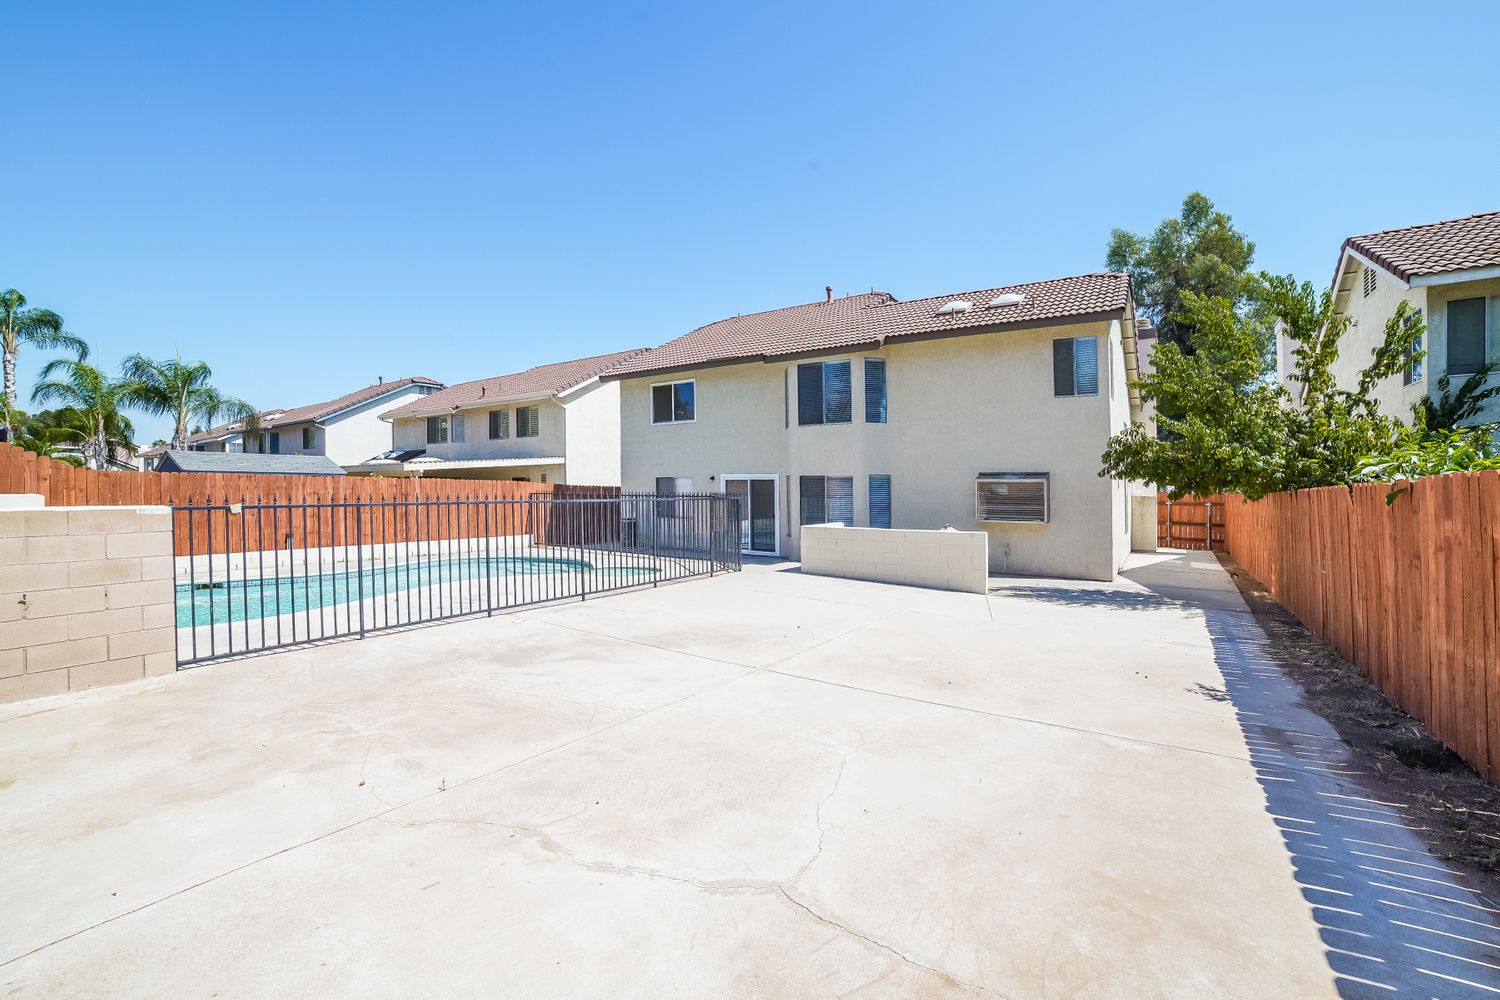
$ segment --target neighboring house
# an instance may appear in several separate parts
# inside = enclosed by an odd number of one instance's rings
[[[156,472],[175,472],[237,474],[315,475],[340,476],[345,474],[342,468],[326,456],[307,455],[215,452],[180,450],[167,450],[159,460]]]
[[[389,382],[383,380],[335,399],[286,410],[271,410],[260,414],[261,434],[246,443],[243,422],[225,424],[189,437],[188,446],[191,451],[325,456],[341,466],[354,466],[376,452],[391,446],[390,426],[381,419],[382,412],[440,391],[444,384],[428,378],[412,377]]]
[[[1383,411],[1409,421],[1413,405],[1425,394],[1436,394],[1436,381],[1447,373],[1452,391],[1485,363],[1500,361],[1500,211],[1351,237],[1341,247],[1333,284],[1336,310],[1351,320],[1333,370],[1340,387],[1352,388],[1384,336],[1386,323],[1403,299],[1422,312],[1428,327],[1425,359],[1376,386],[1376,397]],[[1300,387],[1291,380],[1293,342],[1278,331],[1278,377],[1298,395]],[[1491,398],[1476,423],[1500,422],[1500,398]]]
[[[871,292],[730,318],[702,327],[603,373],[603,380],[620,383],[623,484],[627,490],[666,493],[725,491],[741,496],[741,546],[748,554],[799,557],[799,526],[833,521],[863,527],[983,529],[989,534],[991,571],[1111,579],[1130,549],[1130,505],[1126,483],[1098,477],[1106,440],[1137,414],[1135,312],[1127,275],[1097,273],[901,302],[885,292]],[[653,524],[637,525],[639,536],[671,537],[671,519],[684,513],[668,501],[656,504]]]
[[[529,368],[525,371],[455,385],[382,414],[391,424],[391,446],[380,454],[366,453],[365,461],[348,469],[352,474],[526,481],[616,486],[620,484],[620,389],[617,383],[600,381],[600,373],[646,352],[640,349]]]

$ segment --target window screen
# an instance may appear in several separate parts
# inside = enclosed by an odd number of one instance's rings
[[[851,362],[846,360],[834,362],[817,362],[798,365],[798,408],[799,424],[850,423],[852,418]]]
[[[886,363],[884,359],[866,358],[863,362],[865,423],[886,423],[887,417]]]
[[[494,410],[489,412],[488,418],[489,426],[489,438],[494,439],[505,439],[509,437],[509,410]]]
[[[1097,339],[1093,337],[1057,338],[1053,342],[1054,396],[1098,395],[1098,351]]]
[[[853,525],[853,478],[849,477],[804,476],[799,478],[799,493],[801,524],[841,523],[845,525]]]
[[[1486,360],[1485,329],[1485,301],[1482,297],[1449,301],[1447,308],[1447,370],[1449,374],[1471,374],[1483,366]]]
[[[652,386],[652,423],[660,423],[687,422],[695,419],[695,382],[691,381],[673,383]]]
[[[887,474],[870,474],[868,483],[869,499],[869,527],[874,528],[891,528],[891,477]]]
[[[455,415],[451,417],[450,425],[451,429],[451,441],[454,443],[464,443],[465,439],[465,417],[462,415]]]
[[[539,407],[534,406],[517,407],[516,412],[516,437],[535,437],[539,435]]]
[[[427,417],[427,431],[426,440],[428,444],[448,443],[448,417],[442,416]]]

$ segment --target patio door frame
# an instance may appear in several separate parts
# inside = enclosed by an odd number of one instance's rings
[[[772,490],[775,524],[773,540],[773,551],[762,551],[742,546],[740,552],[747,555],[777,557],[781,557],[781,534],[782,520],[780,482],[780,474],[721,474],[719,478],[720,492],[727,493],[727,483],[731,480],[743,480],[747,482],[746,501],[747,505],[751,502],[748,482],[756,480],[769,480],[774,485]],[[750,510],[745,510],[745,518],[750,521]],[[753,545],[753,520],[750,535]]]

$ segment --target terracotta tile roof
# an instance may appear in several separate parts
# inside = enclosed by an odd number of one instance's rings
[[[976,332],[1019,324],[1069,320],[1124,310],[1131,299],[1127,275],[1107,272],[901,301],[886,292],[874,292],[724,319],[699,328],[645,354],[615,366],[602,377],[610,379],[683,369],[725,361],[755,360],[848,347],[871,346],[902,337],[924,334]],[[1006,292],[1025,296],[1019,304],[990,307],[988,302]],[[957,299],[971,303],[967,311],[939,316],[938,309]]]
[[[1356,236],[1346,239],[1340,253],[1341,264],[1344,250],[1351,249],[1406,281],[1415,277],[1478,268],[1500,266],[1500,211]]]
[[[285,410],[271,409],[260,412],[262,429],[273,429],[299,423],[318,421],[350,407],[363,403],[414,384],[427,384],[441,389],[443,383],[424,377],[409,377],[392,381],[376,383],[334,399]],[[205,441],[213,441],[243,430],[243,421],[235,421],[218,425],[205,431],[190,436],[187,440],[190,444]]]
[[[620,363],[647,353],[647,348],[631,350],[538,366],[519,372],[457,384],[439,392],[383,413],[382,417],[388,419],[446,412],[455,407],[468,407],[488,403],[549,397],[584,383]]]

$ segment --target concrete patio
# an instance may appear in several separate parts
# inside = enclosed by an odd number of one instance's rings
[[[1139,557],[1114,585],[1004,578],[987,598],[807,576],[784,564],[751,566],[738,575],[225,663],[114,688],[0,708],[0,986],[5,997],[911,997],[1468,997],[1500,994],[1500,940],[1494,904],[1471,893],[1400,824],[1399,808],[1369,799],[1329,726],[1299,707],[1296,689],[1264,664],[1259,630],[1213,557],[1199,553]]]

